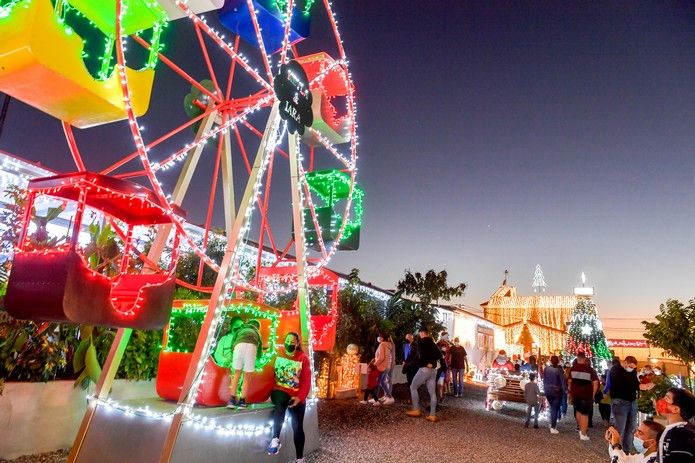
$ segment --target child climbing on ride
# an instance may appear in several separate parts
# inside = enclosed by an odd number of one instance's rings
[[[273,437],[267,448],[268,455],[274,455],[279,452],[281,444],[279,439],[287,410],[290,412],[297,463],[304,463],[303,456],[305,438],[303,423],[307,397],[311,388],[311,369],[308,356],[302,351],[299,334],[290,331],[284,339],[284,349],[279,350],[274,363],[275,384],[271,396],[271,400],[275,407],[273,414]]]
[[[260,332],[260,321],[252,319],[239,328],[234,335],[233,343],[232,366],[233,372],[230,384],[230,399],[228,404],[228,408],[237,407],[242,408],[246,407],[246,397],[249,387],[249,383],[250,373],[254,372],[256,359],[261,357],[262,349],[262,344]],[[237,392],[239,380],[241,375],[243,369],[243,378],[241,394],[237,397]]]

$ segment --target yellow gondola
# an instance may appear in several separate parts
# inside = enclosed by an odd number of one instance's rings
[[[83,41],[73,30],[60,21],[50,0],[21,0],[14,5],[9,15],[0,19],[0,91],[78,128],[83,128],[126,119],[123,95],[118,73],[114,72],[104,81],[96,80],[88,71],[82,59]],[[127,67],[126,71],[131,93],[131,104],[137,116],[143,115],[148,109],[154,77],[154,70],[149,68],[137,71]]]

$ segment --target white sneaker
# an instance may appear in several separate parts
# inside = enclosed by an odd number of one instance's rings
[[[297,459],[296,462],[297,463],[303,463],[305,462],[304,458],[299,458],[301,459]]]
[[[382,402],[386,401],[387,397],[385,396],[380,397],[378,400],[380,403],[384,403]]]
[[[370,399],[366,402],[369,404],[374,405],[376,402],[376,404],[380,403],[378,402],[373,399]]]
[[[580,431],[579,436],[580,440],[585,441],[589,441],[590,439],[590,437],[588,435],[582,434]]]
[[[363,400],[359,401],[359,403],[364,405],[370,403],[366,400]]]
[[[555,428],[550,428],[550,433],[553,434],[559,434],[559,431]]]
[[[394,403],[395,403],[395,399],[391,397],[387,397],[382,403],[385,405],[390,405]]]

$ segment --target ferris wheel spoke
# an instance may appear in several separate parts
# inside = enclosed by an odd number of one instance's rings
[[[197,23],[194,28],[198,39],[201,51],[204,57],[205,62],[212,81],[216,91],[215,92],[216,95],[222,95],[218,82],[217,77],[211,62],[207,47],[203,38],[200,27]]]
[[[256,128],[250,123],[249,124],[248,120],[244,120],[240,123],[246,127],[253,133],[260,138],[261,138],[263,134]],[[277,148],[276,146],[276,151],[284,157],[289,159],[289,154],[278,146]]]
[[[280,57],[280,64],[284,64],[286,60],[287,52],[288,48],[290,45],[289,35],[290,35],[292,16],[293,12],[293,8],[294,0],[287,0],[287,9],[285,13],[285,19],[283,39],[281,52]]]
[[[301,183],[304,190],[304,198],[310,211],[312,219],[313,224],[315,228],[317,235],[317,239],[323,258],[327,258],[327,253],[318,219],[316,212],[314,203],[312,199],[310,190],[307,182],[304,176],[304,172],[300,164],[299,169],[301,179]]]
[[[63,130],[65,134],[72,157],[76,165],[78,171],[85,171],[86,169],[83,161],[73,133],[72,126],[68,123],[63,121],[62,124]]]
[[[232,45],[224,41],[224,38],[207,25],[208,24],[189,9],[184,0],[175,0],[177,5],[196,25],[200,26],[201,30],[211,37],[214,42],[233,59],[237,60],[244,70],[246,70],[257,82],[268,90],[272,92],[272,75],[269,81],[265,81],[260,75],[257,70],[253,69],[248,63],[247,59],[232,48]],[[251,7],[249,10],[254,11]],[[256,17],[253,13],[251,16]],[[267,55],[265,58],[267,63]]]
[[[334,32],[334,35],[336,39],[336,43],[339,51],[339,55],[342,60],[346,59],[345,51],[343,46],[342,39],[340,36],[339,30],[337,26],[337,21],[335,17],[331,7],[330,0],[324,0],[324,4],[328,17],[329,21]]]
[[[205,118],[215,112],[217,108],[211,107],[207,111],[192,119],[146,145],[146,150],[149,151],[164,141],[170,138]],[[140,153],[136,150],[117,162],[99,172],[104,175],[107,175],[128,163],[138,157]]]
[[[193,86],[202,92],[211,99],[220,102],[220,96],[212,92],[200,84],[197,80],[192,77],[172,61],[166,57],[163,53],[159,52],[158,55],[159,59],[173,71]],[[147,41],[136,35],[130,36],[139,44],[147,50],[151,50],[151,46]]]
[[[342,155],[332,143],[319,132],[312,127],[307,128],[314,136],[319,143],[330,153],[338,160],[344,165],[347,170],[354,170],[354,163]]]
[[[244,143],[237,127],[235,131],[234,129],[236,139],[242,155],[247,173],[250,174],[251,172],[251,166],[249,160]]]
[[[215,166],[213,170],[213,175],[210,189],[203,240],[202,247],[203,249],[207,249],[208,241],[216,194],[218,177],[220,169],[223,147],[224,137],[219,135],[216,153]],[[202,280],[204,267],[204,263],[201,259],[199,265],[197,286],[202,285]]]
[[[266,172],[265,189],[262,199],[260,195],[256,198],[261,216],[261,223],[259,229],[258,250],[256,264],[256,269],[260,269],[262,264],[262,260],[264,244],[265,232],[267,224],[267,214],[268,202],[272,181],[272,176],[274,161],[274,156],[269,154],[270,158]],[[260,271],[256,270],[256,286],[259,286],[260,276]]]
[[[230,65],[229,76],[228,76],[226,92],[225,93],[225,99],[229,101],[231,94],[233,81],[237,63],[237,59],[232,59]],[[236,36],[234,41],[233,52],[238,54],[238,50],[240,42],[240,37]]]
[[[246,0],[248,9],[252,22],[256,36],[259,49],[267,75],[269,84],[273,82],[273,77],[271,69],[268,55],[266,51],[257,16],[257,12],[253,3],[253,0]]]
[[[251,113],[264,106],[271,100],[271,95],[261,99],[253,106],[240,113],[224,122],[213,129],[209,128],[201,133],[199,137],[192,144],[188,144],[176,151],[161,162],[152,167],[154,172],[170,167],[175,162],[180,161],[186,158],[189,151],[205,144],[209,139],[214,137],[221,132],[225,131],[242,120]],[[214,118],[211,118],[211,123],[214,122]]]

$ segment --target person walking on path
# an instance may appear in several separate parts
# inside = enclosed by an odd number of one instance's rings
[[[539,400],[540,391],[538,385],[536,382],[536,373],[529,373],[529,382],[525,384],[524,391],[524,395],[527,406],[527,415],[525,425],[528,429],[532,411],[534,414],[534,428],[538,430]]]
[[[260,332],[260,321],[252,319],[237,329],[232,342],[233,344],[232,364],[233,374],[231,379],[229,388],[230,394],[230,399],[227,407],[231,408],[235,406],[242,408],[246,408],[246,403],[245,399],[249,388],[250,375],[255,369],[255,363],[262,353],[262,344]],[[237,397],[238,384],[241,375],[243,369],[243,379],[240,397]]]
[[[669,388],[663,400],[666,404],[666,415],[668,423],[659,441],[658,447],[659,463],[695,463],[695,425],[693,421],[695,417],[695,395],[685,389]]]
[[[425,383],[430,397],[430,414],[425,418],[432,422],[437,421],[436,412],[437,401],[436,388],[436,374],[437,362],[443,359],[439,349],[430,336],[427,328],[423,327],[419,330],[418,351],[418,370],[410,387],[412,408],[405,413],[409,416],[416,417],[423,415],[419,405],[419,397],[418,388]]]
[[[468,368],[467,353],[464,347],[460,345],[460,341],[458,337],[454,337],[454,345],[449,349],[450,359],[450,368],[452,373],[454,389],[454,397],[462,397],[464,386],[464,379],[466,371]]]
[[[304,463],[303,455],[305,440],[303,425],[307,397],[311,388],[311,369],[308,356],[302,351],[299,334],[290,331],[284,339],[284,350],[280,350],[276,357],[274,365],[275,386],[271,393],[271,401],[275,406],[272,417],[273,423],[273,437],[267,448],[267,454],[272,455],[278,454],[281,445],[279,439],[285,419],[286,411],[290,412],[297,463]]]
[[[659,440],[664,430],[664,426],[651,420],[644,420],[639,426],[633,436],[633,447],[635,447],[638,453],[634,455],[625,452],[620,443],[622,439],[617,429],[611,426],[606,431],[605,438],[608,443],[608,451],[611,458],[611,463],[656,463],[658,458],[657,451]]]
[[[450,369],[450,349],[452,345],[449,339],[449,333],[446,331],[442,331],[436,344],[442,353],[444,360],[445,361],[440,363],[440,367],[437,374],[438,396],[441,402],[443,401],[444,391],[449,392],[449,386],[451,382]]]
[[[611,413],[611,398],[609,392],[604,392],[600,401],[598,405],[599,410],[604,426],[607,427],[610,425]],[[601,391],[605,390],[606,383],[607,373],[604,373],[601,377],[601,383],[599,392],[596,394],[600,394]]]
[[[586,441],[590,440],[588,433],[588,417],[594,405],[594,397],[599,386],[599,379],[595,370],[588,364],[588,360],[584,352],[581,351],[577,353],[576,363],[570,368],[568,383],[568,389],[574,405],[576,419],[579,426],[579,436],[581,440]]]
[[[380,373],[376,392],[377,397],[381,389],[384,394],[382,402],[385,405],[393,404],[395,401],[391,395],[389,383],[389,370],[393,362],[392,354],[393,352],[393,344],[388,339],[388,335],[381,333],[377,339],[379,345],[376,351],[373,363]]]
[[[405,337],[405,342],[403,345],[403,365],[402,370],[406,377],[408,386],[411,385],[418,368],[417,363],[417,345],[412,334],[408,333]]]
[[[610,381],[608,385],[608,391],[611,397],[611,408],[614,419],[615,426],[622,439],[621,445],[625,452],[632,453],[632,438],[637,418],[637,397],[640,384],[636,370],[637,362],[634,356],[627,356],[621,363],[612,367],[609,373]]]
[[[543,373],[543,379],[544,391],[550,407],[550,432],[554,434],[560,433],[557,429],[557,422],[560,416],[562,397],[566,394],[567,386],[563,369],[559,364],[559,359],[557,355],[552,355],[550,361],[551,365],[546,368]]]

